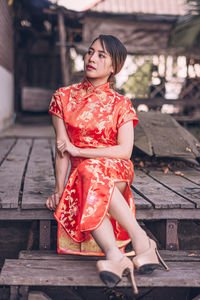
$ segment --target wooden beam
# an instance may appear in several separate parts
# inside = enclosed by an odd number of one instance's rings
[[[161,209],[153,208],[147,208],[143,202],[141,206],[144,208],[138,209],[136,208],[137,220],[164,220],[168,219],[189,220],[200,220],[200,209],[192,208],[159,208]],[[27,210],[19,209],[0,209],[0,220],[19,220],[23,221],[32,220],[54,220],[53,212],[52,212],[47,209],[25,209]]]
[[[63,11],[59,9],[58,14],[58,24],[59,34],[60,52],[61,66],[62,76],[62,80],[64,85],[68,85],[70,80],[69,69],[69,53],[68,49],[65,44],[66,42],[66,33],[64,19]]]

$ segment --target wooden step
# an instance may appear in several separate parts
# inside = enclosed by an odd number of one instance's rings
[[[76,257],[76,260],[67,260],[68,256],[66,254],[66,260],[63,256],[48,253],[48,257],[43,253],[42,253],[36,255],[32,255],[31,259],[7,259],[3,267],[0,277],[0,285],[15,286],[71,286],[69,287],[78,286],[104,287],[104,285],[97,274],[96,267],[96,261],[92,260],[83,260],[83,257]],[[200,287],[200,251],[180,252],[160,251],[161,255],[164,257],[168,255],[167,263],[171,271],[167,272],[161,268],[157,269],[150,275],[141,275],[137,272],[135,272],[135,276],[138,287]],[[126,276],[123,279],[118,285],[120,287],[132,287]]]
[[[88,256],[64,254],[59,254],[54,250],[34,250],[30,251],[22,250],[19,254],[19,259],[22,260],[59,260],[86,261],[96,261],[100,259],[100,258],[97,256]],[[159,250],[159,252],[164,260],[168,262],[168,261],[177,262],[186,261],[190,262],[193,261],[200,262],[200,250],[192,250],[182,251],[184,250],[177,251],[163,250]],[[103,257],[101,259],[105,259]]]

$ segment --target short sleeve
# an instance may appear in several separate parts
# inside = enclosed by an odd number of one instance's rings
[[[50,102],[49,109],[49,113],[52,114],[53,114],[62,119],[64,118],[63,113],[63,109],[60,92],[59,89],[53,94],[51,101]]]
[[[131,102],[130,99],[126,98],[124,98],[124,101],[120,102],[120,109],[119,107],[117,126],[118,128],[125,124],[127,122],[131,120],[133,120],[133,126],[135,127],[138,122],[138,117],[134,108],[133,107]]]

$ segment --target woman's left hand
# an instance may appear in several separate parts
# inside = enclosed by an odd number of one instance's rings
[[[75,146],[71,143],[66,141],[60,140],[61,141],[57,141],[56,145],[56,149],[61,156],[62,157],[64,156],[64,152],[68,152],[71,156],[75,157],[80,156],[80,152],[79,148]]]

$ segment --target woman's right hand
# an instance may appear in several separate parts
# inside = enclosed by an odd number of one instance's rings
[[[66,141],[58,140],[56,143],[56,150],[59,154],[62,158],[63,157],[65,152],[68,152],[72,157],[76,157],[80,156],[80,149],[72,144],[70,141],[64,140]]]
[[[48,198],[46,202],[46,205],[49,210],[53,210],[55,211],[58,204],[62,195],[62,193],[56,192],[55,192],[49,197]]]

